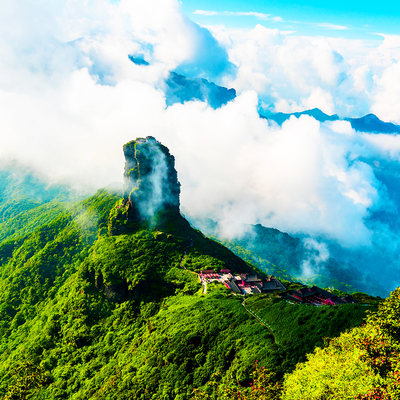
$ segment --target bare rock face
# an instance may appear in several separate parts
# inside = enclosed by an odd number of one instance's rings
[[[164,146],[153,137],[139,138],[124,145],[123,149],[125,157],[124,184],[124,200],[123,204],[126,208],[128,213],[127,218],[131,221],[152,220],[157,215],[165,211],[174,211],[179,213],[179,206],[180,186],[175,168],[175,159],[170,153],[167,147]]]

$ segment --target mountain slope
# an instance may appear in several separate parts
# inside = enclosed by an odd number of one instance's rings
[[[248,226],[244,233],[239,237],[228,240],[216,237],[218,241],[244,260],[268,274],[272,274],[282,279],[290,280],[295,279],[309,285],[317,285],[323,287],[334,287],[341,290],[347,291],[366,290],[365,280],[368,275],[368,271],[361,271],[350,263],[336,258],[331,255],[327,257],[321,257],[319,249],[315,242],[306,237],[295,237],[274,228],[268,228],[258,224],[253,226]],[[378,282],[374,282],[375,290],[384,292]],[[211,234],[212,230],[207,232]]]
[[[190,399],[198,388],[214,399],[220,397],[222,388],[233,383],[249,387],[256,360],[268,370],[275,381],[294,368],[296,363],[305,359],[305,354],[322,343],[324,334],[336,336],[344,329],[360,325],[367,309],[361,304],[342,305],[329,312],[300,305],[291,307],[273,294],[261,295],[242,304],[243,299],[219,284],[208,284],[206,295],[194,270],[228,268],[239,273],[257,270],[224,247],[195,230],[179,213],[179,184],[175,178],[173,158],[165,148],[152,137],[129,142],[126,147],[125,187],[123,196],[100,190],[93,197],[67,204],[53,201],[22,212],[5,223],[7,233],[0,242],[0,397],[7,399],[110,399]],[[268,327],[254,316],[255,312],[270,322]],[[304,333],[314,328],[318,320],[319,327],[312,336]],[[154,187],[164,188],[156,200]],[[147,215],[149,204],[155,213]],[[19,218],[29,223],[22,227]],[[157,168],[161,163],[165,168],[161,171]]]
[[[66,186],[54,184],[48,184],[39,176],[30,169],[15,162],[10,162],[0,165],[0,223],[4,222],[23,211],[35,208],[40,205],[45,204],[53,200],[64,201],[70,200],[78,196]]]
[[[305,364],[299,364],[294,372],[285,379],[283,400],[310,399],[398,399],[400,395],[400,291],[398,287],[380,307],[377,313],[370,314],[365,325],[343,334],[338,338],[331,340],[328,346],[323,349],[317,348]]]

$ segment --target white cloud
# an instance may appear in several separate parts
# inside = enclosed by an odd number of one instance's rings
[[[251,11],[247,12],[233,12],[227,11],[229,12],[224,12],[228,15],[239,16],[247,16],[254,17],[261,20],[267,20],[271,19],[271,15],[269,14]]]
[[[310,117],[294,118],[285,123],[281,129],[258,118],[256,111],[257,99],[254,93],[248,92],[221,109],[216,111],[197,103],[173,106],[166,111],[168,129],[163,131],[160,137],[176,155],[177,165],[183,189],[182,203],[186,212],[198,218],[212,218],[220,223],[220,228],[225,235],[237,235],[248,222],[272,226],[291,232],[307,232],[316,235],[320,234],[337,240],[346,245],[369,244],[370,234],[363,221],[369,214],[369,208],[379,205],[378,184],[370,167],[364,163],[348,159],[349,151],[357,141],[355,134],[344,135],[320,124]],[[187,129],[188,124],[194,128]]]
[[[193,12],[194,15],[212,16],[214,16],[218,15],[218,12],[215,11],[203,10],[198,9]]]
[[[306,280],[313,277],[316,274],[320,273],[321,270],[324,270],[325,262],[329,260],[329,251],[325,243],[321,243],[313,239],[308,238],[303,241],[304,247],[309,253],[307,258],[302,261],[301,268],[301,273],[300,278]]]
[[[301,109],[306,110],[316,108],[316,105],[321,109],[328,114],[334,114],[335,109],[333,99],[331,93],[320,88],[317,87],[312,89],[309,97],[304,99],[301,104]]]
[[[375,78],[376,85],[374,90],[372,110],[375,113],[379,115],[386,120],[400,123],[400,111],[399,107],[400,101],[400,62],[395,62],[385,70],[380,77]]]
[[[270,14],[252,11],[220,11],[206,10],[202,10],[198,9],[193,12],[194,15],[211,16],[224,16],[247,17],[253,17],[257,19],[266,21],[271,20],[275,22],[281,22],[284,20],[280,17],[275,15],[275,17]]]
[[[377,150],[378,150],[383,158],[390,159],[395,161],[400,162],[400,135],[383,134],[379,135],[371,134],[363,134],[364,140],[369,143]]]
[[[382,118],[400,122],[400,118],[395,109],[399,101],[397,93],[400,93],[396,86],[398,72],[395,61],[400,58],[399,36],[385,36],[383,40],[372,42],[359,40],[322,37],[305,37],[292,34],[287,36],[281,31],[258,25],[251,30],[236,30],[219,27],[211,27],[212,33],[227,47],[230,59],[238,68],[236,76],[225,84],[240,90],[254,90],[258,92],[264,103],[274,106],[276,110],[285,112],[300,111],[305,107],[318,108],[344,116],[362,116],[372,111]]]
[[[339,31],[343,30],[347,30],[350,29],[346,26],[329,23],[317,23],[319,24],[315,24],[319,27],[330,30],[339,30]]]

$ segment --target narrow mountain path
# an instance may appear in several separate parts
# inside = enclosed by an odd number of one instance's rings
[[[183,263],[187,254],[187,252],[193,245],[193,240],[194,239],[190,238],[190,242],[188,246],[186,247],[182,256],[179,264],[179,268],[185,269],[187,268],[183,267]],[[192,272],[194,271],[189,271]]]
[[[203,291],[202,294],[206,294],[207,290],[207,281],[201,278],[200,279],[203,287]]]
[[[198,276],[200,275],[195,272],[187,269],[183,265],[185,258],[189,249],[189,248],[193,246],[193,239],[191,238],[189,244],[184,251],[179,264],[179,268],[184,269],[184,270],[196,275]],[[202,294],[206,294],[207,292],[207,283],[202,277],[199,278],[203,288],[202,290]]]
[[[182,256],[179,264],[179,268],[185,269],[187,268],[183,268],[183,263],[185,259],[187,251],[187,250],[186,248]]]
[[[244,299],[242,303],[241,303],[245,310],[252,316],[262,325],[267,328],[271,335],[274,343],[277,344],[276,339],[271,327],[260,317],[257,314],[251,310],[245,305],[246,299]]]

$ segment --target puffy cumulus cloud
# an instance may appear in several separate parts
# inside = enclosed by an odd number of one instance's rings
[[[233,66],[228,60],[227,52],[207,29],[199,26],[184,16],[180,11],[180,4],[175,0],[154,0],[145,2],[126,0],[120,0],[119,9],[124,15],[129,16],[129,29],[140,42],[150,44],[152,51],[152,60],[167,63],[169,70],[178,67],[178,71],[189,76],[200,76],[217,81],[221,75],[233,71]]]
[[[238,74],[232,85],[240,90],[254,89],[264,96],[266,100],[273,104],[280,102],[278,111],[298,111],[308,107],[318,107],[325,106],[327,112],[334,112],[335,108],[332,99],[336,97],[333,88],[337,88],[345,78],[348,67],[346,62],[330,41],[324,38],[305,38],[289,35],[259,25],[249,32],[233,31],[228,34],[222,35],[216,29],[215,34],[226,43],[231,59],[238,67]]]
[[[144,47],[143,51],[153,63],[160,62],[166,65],[169,70],[176,68],[180,72],[190,76],[200,76],[217,81],[222,74],[233,71],[233,66],[228,60],[227,52],[207,29],[199,26],[184,16],[180,10],[180,4],[175,0],[154,0],[145,2],[126,0],[121,0],[117,8],[120,23],[125,26],[130,34],[130,39],[140,43]]]
[[[226,51],[208,30],[199,26],[195,23],[191,23],[192,28],[196,33],[196,39],[192,44],[192,48],[193,54],[188,60],[180,64],[176,70],[177,72],[190,77],[203,77],[220,83],[227,76],[233,76],[235,72],[235,67],[228,59],[228,55]]]
[[[347,134],[335,131],[335,125],[322,126],[311,117],[292,118],[279,128],[257,117],[257,98],[254,92],[246,92],[220,110],[212,110],[200,103],[173,106],[167,110],[168,128],[158,135],[167,143],[176,156],[178,169],[183,188],[182,203],[189,214],[199,219],[210,218],[218,222],[221,234],[230,237],[239,235],[245,225],[259,223],[291,232],[306,232],[316,235],[323,235],[349,246],[368,244],[370,240],[370,233],[364,222],[373,207],[379,207],[379,185],[370,166],[359,160],[360,151],[365,147],[353,130]]]
[[[92,187],[106,184],[121,179],[121,146],[133,136],[139,136],[146,132],[147,121],[163,111],[165,104],[162,94],[150,85],[136,81],[125,81],[115,86],[99,85],[86,69],[80,69],[66,77],[63,84],[52,89],[47,88],[42,92],[22,93],[0,92],[0,104],[4,113],[0,121],[0,157],[12,157],[37,168],[53,179],[62,179]]]
[[[174,0],[155,0],[147,2],[124,0],[114,3],[104,0],[81,2],[75,0],[41,1],[22,0],[14,3],[4,2],[0,3],[0,54],[3,60],[0,67],[0,103],[2,107],[0,150],[0,157],[14,157],[41,167],[51,176],[68,178],[81,171],[81,181],[98,185],[119,176],[120,168],[103,162],[109,152],[109,159],[119,160],[121,143],[135,136],[148,133],[147,121],[156,118],[165,109],[165,100],[161,91],[169,71],[181,66],[189,73],[192,67],[200,76],[216,75],[214,58],[218,59],[218,69],[229,68],[226,52],[206,29],[198,26],[182,15],[179,3]],[[135,65],[127,58],[130,54],[142,56],[152,62],[146,68]],[[210,55],[202,57],[202,64],[195,63],[210,45],[213,50]]]
[[[400,101],[400,62],[396,62],[386,69],[380,77],[376,79],[376,86],[372,111],[386,120],[400,123],[400,111],[399,107]]]
[[[65,75],[85,66],[102,84],[115,84],[122,79],[132,78],[134,74],[128,54],[137,54],[151,61],[151,66],[145,70],[136,69],[136,78],[154,83],[164,77],[171,70],[180,66],[185,73],[201,75],[213,79],[233,68],[227,58],[227,54],[207,29],[201,27],[186,18],[180,11],[180,4],[175,0],[154,0],[145,2],[126,0],[113,3],[107,0],[95,0],[84,2],[73,0],[62,0],[55,2],[44,0],[37,2],[30,0],[22,0],[18,3],[4,2],[0,5],[0,54],[2,58],[2,75],[0,81],[3,85],[15,88],[18,84],[25,89],[27,85],[32,85],[32,78],[42,77],[63,80]]]
[[[317,108],[322,109],[326,113],[330,114],[334,114],[335,110],[334,102],[331,93],[325,91],[319,87],[316,87],[311,90],[309,97],[302,100],[302,105],[303,109],[310,109]],[[316,104],[320,105],[316,108]]]
[[[305,37],[258,25],[251,30],[235,30],[222,27],[210,27],[215,36],[227,47],[230,60],[238,67],[237,76],[225,83],[240,90],[256,90],[267,105],[280,112],[292,112],[317,107],[328,113],[337,113],[343,116],[360,116],[373,111],[381,117],[396,121],[400,118],[395,112],[395,106],[398,102],[396,83],[398,72],[393,60],[398,60],[400,56],[399,39],[395,36],[383,36],[383,40],[379,37],[373,42],[359,40],[322,37]]]
[[[3,61],[0,67],[0,103],[2,107],[0,146],[0,157],[13,157],[40,167],[53,177],[73,177],[97,185],[117,176],[120,170],[102,162],[102,158],[119,159],[121,142],[130,139],[135,125],[157,113],[165,107],[163,96],[157,89],[169,71],[192,56],[191,43],[198,40],[191,24],[181,15],[178,4],[173,1],[155,1],[151,2],[125,1],[114,4],[101,0],[86,2],[67,0],[55,2],[42,0],[38,2],[24,0],[15,3],[1,2],[0,7],[0,52]],[[128,54],[139,52],[146,53],[152,60],[152,65],[147,68],[136,67],[128,58]]]

